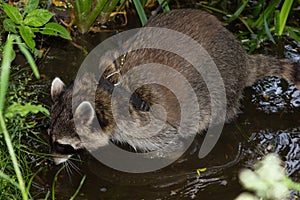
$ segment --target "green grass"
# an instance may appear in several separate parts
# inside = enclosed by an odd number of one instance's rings
[[[35,141],[37,144],[42,142],[39,133],[35,132],[36,126],[36,121],[46,117],[44,115],[40,115],[28,113],[24,116],[17,114],[13,116],[4,117],[11,113],[7,112],[9,105],[17,103],[22,104],[25,102],[29,102],[32,104],[38,104],[37,98],[38,92],[34,89],[34,85],[30,85],[31,79],[28,67],[26,71],[17,72],[12,75],[8,85],[8,89],[5,96],[5,102],[3,107],[6,114],[1,113],[0,150],[0,199],[31,199],[29,192],[30,187],[34,176],[33,167],[36,163],[46,158],[45,156],[39,154],[38,152],[29,141]],[[31,159],[33,155],[37,160],[33,163]],[[19,70],[13,67],[12,71]]]
[[[201,1],[197,4],[204,9],[221,14],[225,17],[225,23],[235,25],[233,24],[242,25],[239,29],[237,36],[239,40],[243,41],[243,45],[249,52],[253,52],[256,49],[263,43],[271,42],[275,44],[283,38],[288,38],[300,43],[300,37],[299,22],[294,18],[297,18],[297,12],[299,12],[299,1],[287,0],[284,1],[276,0],[267,1],[263,0],[258,0],[254,2],[249,1],[237,0],[235,4],[229,4],[225,8],[219,5],[223,5],[220,0],[215,1]],[[295,16],[292,20],[288,20],[294,12]]]
[[[33,199],[37,194],[30,194],[31,186],[37,173],[43,170],[43,164],[46,159],[50,159],[50,154],[42,153],[42,149],[48,148],[48,142],[41,138],[40,127],[45,126],[45,122],[49,116],[49,112],[39,101],[38,97],[42,95],[43,91],[36,88],[35,82],[39,74],[33,59],[30,54],[17,37],[13,35],[8,35],[7,40],[3,49],[3,57],[0,69],[1,70],[0,79],[0,169],[0,200],[15,199]],[[10,65],[14,57],[13,44],[24,47],[22,51],[33,69],[31,71],[29,66],[25,66],[19,67]],[[71,198],[75,198],[84,182],[85,178],[84,176],[79,186]],[[51,192],[54,198],[54,191],[49,190],[45,197],[47,200]],[[56,180],[52,182],[55,184]]]
[[[49,115],[48,110],[43,107],[38,101],[37,97],[39,92],[34,87],[32,83],[32,76],[28,67],[17,68],[11,66],[11,62],[14,60],[15,54],[13,47],[13,44],[17,44],[33,69],[34,74],[39,78],[39,74],[35,64],[29,52],[24,45],[16,35],[8,35],[3,50],[3,56],[1,65],[0,92],[0,177],[0,199],[22,199],[26,200],[31,198],[29,191],[33,178],[32,165],[37,164],[30,161],[30,157],[38,154],[29,141],[41,141],[38,134],[34,131],[37,117],[40,116],[39,119],[47,117]],[[39,155],[39,159],[44,159],[45,157]],[[36,115],[40,112],[44,114]]]
[[[8,83],[9,78],[11,61],[13,60],[13,46],[14,38],[12,35],[8,35],[6,43],[3,50],[3,57],[1,66],[0,93],[0,122],[1,132],[4,136],[5,143],[7,147],[7,150],[11,159],[11,165],[12,165],[15,172],[18,183],[14,183],[13,176],[12,178],[8,178],[8,174],[6,181],[13,183],[12,185],[16,187],[17,184],[18,188],[21,192],[22,198],[25,200],[29,199],[28,198],[28,193],[25,186],[24,179],[22,175],[16,155],[14,151],[11,136],[9,135],[4,116],[4,106],[6,98],[6,94],[9,82]],[[2,175],[5,175],[5,171],[4,174]],[[6,159],[3,160],[6,161]],[[7,176],[2,176],[5,177]]]

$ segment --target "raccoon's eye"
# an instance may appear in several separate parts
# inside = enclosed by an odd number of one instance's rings
[[[60,144],[57,142],[55,142],[54,145],[54,149],[58,152],[62,154],[75,154],[76,152],[76,151],[71,145],[65,144]]]

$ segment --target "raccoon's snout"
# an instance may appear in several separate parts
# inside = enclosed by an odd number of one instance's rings
[[[73,156],[74,155],[53,155],[53,160],[56,166],[57,165],[58,165],[67,161],[68,161],[69,158]]]
[[[67,160],[75,154],[77,153],[77,150],[72,147],[71,145],[67,144],[61,144],[57,142],[54,142],[52,148],[51,147],[51,152],[53,156],[53,160],[55,163],[57,165],[67,161]]]

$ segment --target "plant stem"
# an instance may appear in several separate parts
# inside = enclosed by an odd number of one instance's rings
[[[140,1],[138,0],[133,0],[133,2],[137,11],[138,14],[141,22],[142,24],[143,27],[145,25],[147,21],[147,17],[143,8]]]
[[[10,71],[10,66],[12,58],[13,44],[14,37],[12,35],[8,35],[7,38],[3,51],[3,58],[2,62],[1,67],[0,92],[0,110],[3,111],[5,100],[6,92],[8,87],[8,83]]]
[[[63,165],[57,172],[54,177],[54,179],[52,185],[52,200],[55,200],[55,184],[58,178],[59,173],[64,169],[65,165]]]
[[[84,176],[81,181],[77,189],[73,195],[70,199],[70,200],[74,200],[75,198],[78,194],[80,190],[83,185],[84,182],[86,178],[86,176]]]
[[[3,113],[1,109],[0,111],[0,124],[2,132],[3,132],[5,141],[11,158],[15,172],[17,177],[21,192],[23,200],[28,200],[28,196],[26,190],[25,184],[19,167],[18,165],[18,161],[17,161],[15,153],[13,149],[13,145],[12,145],[10,137],[6,128],[5,122],[3,117]]]
[[[0,84],[1,82],[0,99],[0,125],[2,132],[3,132],[5,141],[10,155],[12,162],[18,181],[23,199],[24,200],[28,200],[28,196],[26,190],[25,184],[19,167],[10,137],[8,132],[6,126],[3,113],[4,106],[6,93],[8,86],[10,67],[12,59],[13,45],[13,41],[15,40],[15,36],[13,35],[9,35],[8,34],[6,43],[4,47],[3,54],[3,58],[1,66],[1,77]]]
[[[102,0],[101,2],[97,1],[97,3],[95,7],[89,15],[80,21],[78,26],[79,26],[81,33],[84,33],[88,31],[88,30],[92,25],[95,21],[98,16],[104,7],[109,1],[110,0]],[[77,14],[80,15],[80,13]]]

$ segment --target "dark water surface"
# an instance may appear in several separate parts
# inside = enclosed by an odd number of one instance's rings
[[[260,81],[252,87],[245,90],[245,97],[242,102],[241,111],[235,120],[225,125],[220,139],[210,154],[201,160],[197,157],[202,141],[202,137],[198,136],[184,156],[170,166],[155,172],[140,174],[132,174],[116,171],[100,163],[87,153],[81,155],[82,162],[74,161],[79,168],[80,172],[73,171],[70,178],[66,171],[62,171],[58,177],[55,188],[56,194],[56,199],[69,199],[76,190],[83,174],[88,176],[79,194],[76,199],[182,199],[234,199],[242,190],[237,177],[240,170],[245,167],[250,167],[266,153],[277,152],[286,163],[288,174],[293,177],[295,181],[300,181],[300,151],[299,147],[300,133],[300,93],[295,87],[278,78],[268,78]],[[70,44],[58,42],[53,43],[47,59],[41,65],[41,72],[45,74],[51,79],[58,76],[68,84],[73,80],[81,63],[85,57],[81,51]],[[111,35],[110,33],[93,34],[83,39],[88,50],[92,48]],[[39,173],[40,178],[50,188],[55,174],[60,167],[49,164],[49,169]],[[297,44],[290,44],[285,47],[286,56],[296,61],[300,60]],[[199,168],[208,168],[199,175],[195,171]]]

